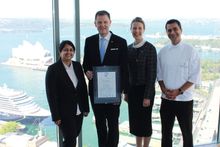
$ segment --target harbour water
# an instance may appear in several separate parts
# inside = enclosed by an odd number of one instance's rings
[[[17,90],[23,90],[29,95],[34,97],[34,101],[42,107],[48,109],[45,90],[45,71],[41,71],[4,65],[0,64],[0,85],[6,84],[10,88]],[[40,28],[36,31],[30,32],[32,31],[20,31],[12,30],[8,32],[0,31],[0,38],[1,42],[0,47],[0,63],[6,61],[11,55],[11,49],[16,47],[21,44],[25,40],[31,43],[36,43],[34,42],[39,41],[44,47],[52,52],[52,33],[51,26],[48,24],[46,28]],[[204,25],[199,27],[197,23],[193,24],[189,22],[185,23],[185,34],[203,36],[220,36],[220,22],[210,23],[206,21],[202,24]],[[93,118],[93,114],[91,109],[89,116],[84,119],[83,128],[83,143],[84,147],[97,147],[97,138],[95,126]],[[39,128],[40,127],[45,135],[48,136],[51,141],[56,141],[56,134],[55,125],[51,122],[51,118],[49,117],[42,122],[39,126],[35,126],[31,124],[27,125],[28,130],[27,131],[28,134],[36,134]],[[129,29],[129,22],[118,23],[112,24],[112,29],[113,33],[120,35],[127,39],[128,44],[132,42],[132,38]],[[97,33],[95,27],[89,23],[85,22],[86,23],[82,23],[81,34],[81,53],[83,53],[83,45],[86,37],[92,34]],[[164,21],[148,22],[147,25],[147,33],[152,34],[158,34],[164,35]],[[202,60],[209,59],[220,60],[220,52],[202,51],[200,53]],[[128,116],[127,105],[125,102],[122,102],[120,116],[120,122],[128,121]],[[157,38],[145,38],[153,43],[156,42]],[[66,37],[61,38],[65,39],[73,34],[66,33]],[[69,26],[64,28],[64,32],[68,32]],[[216,30],[212,30],[213,27]]]

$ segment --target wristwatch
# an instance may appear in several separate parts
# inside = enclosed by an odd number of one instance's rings
[[[180,88],[178,89],[180,94],[181,94],[181,95],[185,92]]]

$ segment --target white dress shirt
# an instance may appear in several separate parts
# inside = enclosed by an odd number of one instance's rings
[[[78,80],[74,71],[73,68],[72,61],[70,66],[67,66],[67,65],[63,63],[67,73],[73,84],[76,89],[78,82]],[[80,115],[81,113],[80,108],[79,110],[79,106],[77,103],[77,110],[76,115]]]
[[[175,45],[170,44],[161,49],[158,55],[157,77],[158,82],[159,81],[163,81],[167,89],[178,89],[184,84],[188,81],[188,82],[195,83],[181,95],[178,95],[175,100],[178,101],[189,101],[193,99],[192,94],[194,87],[195,84],[199,84],[200,80],[200,59],[198,54],[192,47],[187,44],[180,42],[179,44]],[[165,94],[162,94],[162,98],[166,98]]]

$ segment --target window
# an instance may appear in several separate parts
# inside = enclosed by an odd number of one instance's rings
[[[28,146],[38,143],[44,144],[47,146],[57,146],[55,127],[51,121],[50,114],[46,101],[45,88],[45,71],[48,66],[54,62],[53,55],[53,43],[52,20],[52,1],[46,0],[31,0],[33,1],[26,0],[14,1],[10,0],[8,1],[2,1],[0,7],[0,36],[1,42],[0,49],[1,53],[0,58],[0,105],[0,145],[13,146]]]
[[[129,0],[130,1],[98,0],[91,1],[83,0],[80,3],[81,35],[81,55],[83,52],[85,38],[94,34],[98,33],[95,27],[94,22],[95,13],[100,10],[107,10],[111,15],[112,24],[110,30],[114,33],[126,39],[128,44],[131,44],[133,40],[130,30],[130,23],[133,18],[138,16],[143,18],[146,24],[145,39],[146,40],[154,44],[158,52],[169,41],[166,35],[164,26],[167,20],[173,18],[179,19],[182,22],[183,32],[182,39],[187,42],[197,49],[201,57],[202,63],[202,82],[201,87],[196,88],[194,96],[193,131],[195,145],[215,143],[219,140],[218,139],[219,99],[218,85],[220,76],[219,70],[220,66],[220,46],[219,42],[220,28],[220,21],[217,15],[217,1],[210,3],[207,1],[200,2],[194,1],[181,1],[177,4],[173,0],[161,1],[149,1],[139,0],[135,1]],[[151,146],[160,146],[161,134],[161,127],[159,111],[160,107],[160,97],[161,93],[158,84],[156,86],[157,93],[155,97],[153,113],[152,117],[153,123],[153,132],[151,142]],[[120,116],[120,145],[135,144],[135,138],[129,132],[127,104],[122,101]],[[90,147],[97,146],[97,139],[93,113],[91,112],[88,118],[84,119],[83,134],[83,145]],[[182,136],[176,120],[176,122],[173,131],[174,146],[181,146],[182,142]],[[203,11],[208,9],[208,11]]]

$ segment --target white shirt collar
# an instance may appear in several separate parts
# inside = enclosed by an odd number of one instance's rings
[[[140,43],[136,44],[133,43],[133,47],[135,48],[138,48],[144,45],[145,41],[143,39]]]
[[[179,42],[179,43],[175,45],[171,43],[171,47],[177,48],[178,47],[182,44],[182,41]]]
[[[104,37],[102,37],[99,33],[99,39],[104,38],[108,41],[109,41],[111,36],[111,32],[110,32]]]
[[[73,68],[72,61],[69,67],[68,65],[67,65],[63,62],[62,62],[66,70]]]

